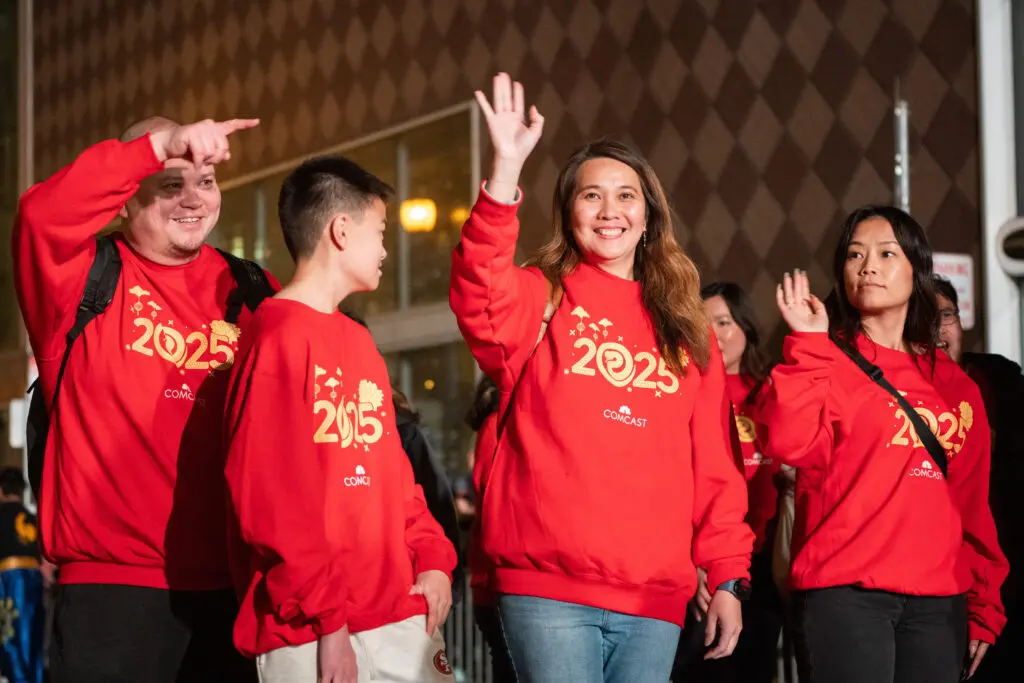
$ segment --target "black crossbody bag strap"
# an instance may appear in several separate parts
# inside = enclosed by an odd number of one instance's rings
[[[934,434],[917,411],[910,404],[903,395],[891,385],[885,377],[883,371],[865,358],[859,351],[844,344],[839,344],[840,349],[873,381],[892,395],[900,407],[908,417],[919,439],[941,471],[944,477],[948,479],[948,462],[946,452]]]

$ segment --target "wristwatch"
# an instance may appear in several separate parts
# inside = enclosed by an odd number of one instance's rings
[[[717,590],[732,593],[739,601],[745,601],[750,597],[751,589],[749,580],[741,578],[726,581],[719,585]]]

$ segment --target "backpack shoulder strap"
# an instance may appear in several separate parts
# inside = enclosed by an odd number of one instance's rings
[[[79,337],[89,323],[109,306],[115,293],[122,269],[122,260],[113,234],[96,238],[96,253],[87,275],[86,282],[73,325],[66,335],[66,345],[55,383],[53,402],[55,403],[66,366],[74,341]]]
[[[236,286],[228,298],[228,306],[225,315],[225,321],[237,325],[243,305],[253,313],[264,299],[273,295],[273,289],[263,269],[256,263],[236,256],[218,248],[217,251],[228,264]]]
[[[919,439],[931,457],[936,462],[944,477],[948,478],[948,461],[946,452],[934,434],[917,411],[910,404],[902,394],[886,379],[882,369],[868,361],[857,349],[845,344],[838,344],[839,348],[873,381],[888,392],[894,399],[909,419]]]

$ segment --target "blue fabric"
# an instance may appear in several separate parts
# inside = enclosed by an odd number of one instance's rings
[[[669,622],[618,613],[587,606],[527,596],[501,595],[499,602],[499,616],[518,681],[524,683],[665,683],[669,678],[679,639],[680,627]]]
[[[0,664],[0,673],[12,683],[43,683],[43,648],[45,621],[43,602],[43,579],[39,569],[14,569],[0,572]]]

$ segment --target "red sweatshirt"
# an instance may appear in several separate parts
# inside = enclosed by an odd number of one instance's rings
[[[474,465],[472,474],[475,497],[478,502],[482,501],[493,461],[497,442],[498,413],[496,411],[486,418],[477,433],[474,454]],[[479,508],[471,528],[469,544],[469,558],[473,601],[478,604],[494,604],[495,597],[490,587],[491,579],[491,568],[481,548],[481,525]]]
[[[790,334],[784,345],[784,363],[775,368],[760,417],[769,429],[767,455],[799,468],[797,498],[802,530],[794,549],[791,582],[797,590],[852,585],[912,595],[944,596],[967,593],[971,638],[993,643],[1006,621],[998,592],[1009,568],[999,546],[988,502],[990,466],[990,431],[979,389],[947,355],[940,353],[932,376],[924,358],[920,369],[909,354],[877,346],[862,336],[857,342],[864,356],[878,366],[931,427],[947,452],[949,479],[945,480],[898,404],[835,346],[824,333]]]
[[[748,575],[752,533],[743,522],[746,506],[745,488],[727,447],[721,417],[725,405],[724,368],[715,341],[709,369],[700,372],[691,361],[681,379],[670,372],[659,353],[652,323],[642,303],[639,284],[583,264],[564,280],[564,293],[542,340],[537,342],[548,297],[548,284],[536,269],[519,269],[512,264],[518,232],[517,206],[500,204],[481,191],[455,252],[452,269],[451,307],[475,357],[502,392],[501,415],[515,386],[510,415],[499,441],[482,502],[482,545],[494,567],[494,590],[571,602],[682,624],[696,581],[695,562],[709,570],[709,586]]]
[[[774,479],[780,468],[781,463],[763,455],[765,436],[757,427],[758,400],[763,394],[763,385],[757,396],[750,397],[755,384],[748,378],[737,374],[726,376],[726,391],[732,406],[738,440],[739,453],[747,483],[748,509],[746,520],[755,535],[753,550],[755,554],[763,550],[770,535],[770,523],[776,516],[778,494]]]
[[[364,631],[428,612],[424,597],[408,595],[418,573],[435,569],[450,574],[456,563],[455,550],[429,512],[397,432],[387,369],[368,331],[341,313],[324,314],[295,301],[272,299],[263,303],[252,321],[231,376],[225,419],[229,453],[226,474],[239,533],[232,541],[232,566],[238,590],[245,595],[235,627],[235,644],[244,655],[253,656],[288,645],[303,644],[348,625],[351,632]]]
[[[188,266],[170,267],[149,262],[119,241],[123,269],[111,306],[85,328],[70,356],[48,438],[41,494],[40,522],[44,555],[60,566],[63,583],[112,583],[176,589],[228,588],[231,584],[225,547],[226,499],[222,473],[221,420],[227,372],[237,347],[239,328],[223,321],[229,293],[237,286],[223,257],[207,246]],[[162,169],[147,136],[126,144],[110,140],[89,148],[70,165],[22,196],[12,239],[16,286],[47,402],[51,400],[68,330],[72,325],[95,250],[94,235],[111,223],[145,177]],[[248,321],[248,309],[243,309],[241,325]]]

